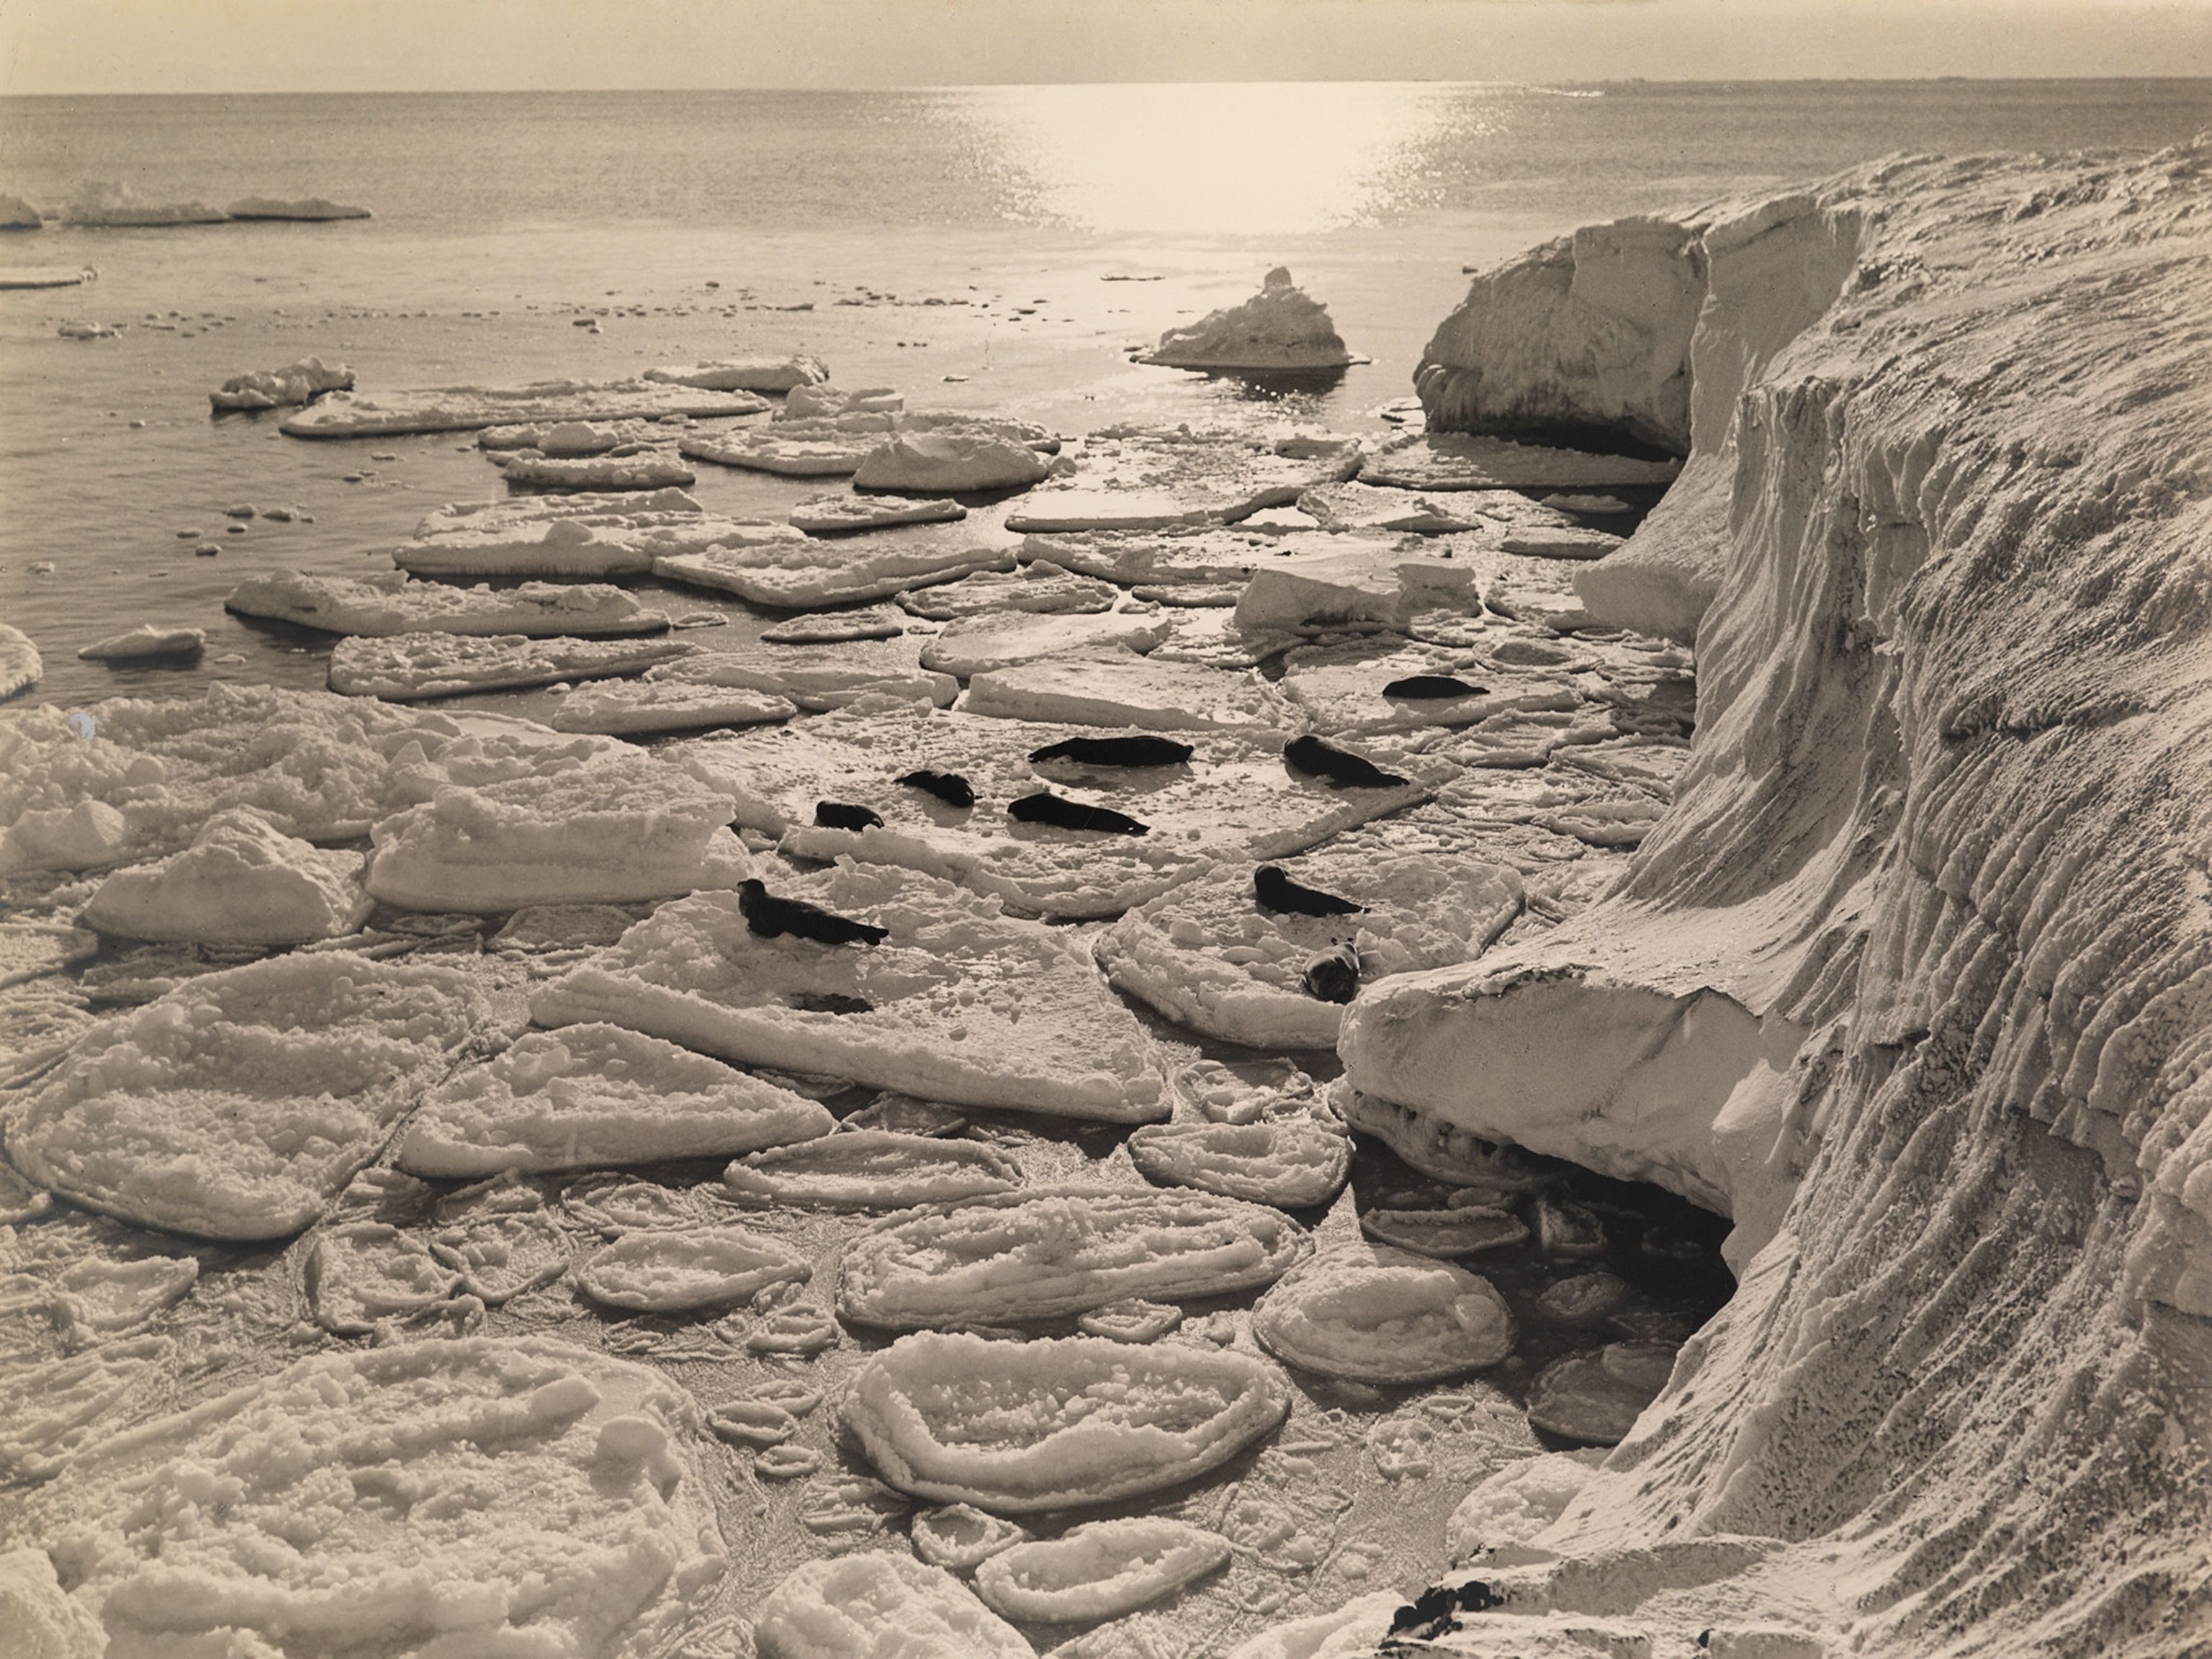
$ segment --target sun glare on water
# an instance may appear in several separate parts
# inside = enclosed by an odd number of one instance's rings
[[[963,90],[959,111],[1001,146],[1007,167],[1029,180],[1025,213],[1106,233],[1253,234],[1311,233],[1368,222],[1394,204],[1411,160],[1441,122],[1443,106],[1433,88],[1388,84],[1224,83],[982,88]]]

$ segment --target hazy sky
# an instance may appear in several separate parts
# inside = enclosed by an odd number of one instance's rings
[[[0,91],[13,93],[855,86],[1060,81],[1701,78],[2212,74],[2212,0],[0,0]]]

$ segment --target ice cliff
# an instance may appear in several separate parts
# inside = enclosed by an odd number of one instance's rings
[[[1462,1595],[1443,1650],[1503,1653],[1517,1612],[1605,1615],[1655,1637],[1741,1628],[1741,1651],[2182,1655],[2212,1640],[2212,135],[2153,156],[1892,158],[1771,201],[1596,228],[1486,277],[1438,335],[1419,383],[1436,426],[1565,422],[1688,447],[1684,477],[1628,545],[1577,577],[1587,607],[1603,620],[1696,641],[1699,725],[1675,800],[1611,897],[1564,928],[1464,966],[1383,981],[1351,1006],[1341,1045],[1358,1116],[1418,1160],[1446,1169],[1471,1135],[1510,1140],[1667,1184],[1735,1218],[1736,1297],[1684,1351],[1666,1393],[1516,1565],[1474,1565],[1504,1607]],[[1749,1642],[1766,1627],[1812,1636],[1811,1648]]]

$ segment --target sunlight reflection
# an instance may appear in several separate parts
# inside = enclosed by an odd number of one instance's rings
[[[977,88],[959,92],[963,113],[995,136],[1009,163],[1032,183],[1028,213],[1097,231],[1243,234],[1305,233],[1371,222],[1419,182],[1405,175],[1445,118],[1447,93],[1463,98],[1465,88],[1384,83],[1227,83]]]

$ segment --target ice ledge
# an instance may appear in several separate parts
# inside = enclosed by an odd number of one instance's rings
[[[1776,1013],[1763,1017],[1709,985],[1674,992],[1589,963],[1537,960],[1502,966],[1482,963],[1385,980],[1349,1010],[1340,1045],[1352,1091],[1346,1107],[1354,1126],[1378,1136],[1414,1165],[1449,1176],[1455,1132],[1565,1158],[1620,1179],[1655,1182],[1739,1222],[1725,1254],[1736,1267],[1771,1236],[1802,1167],[1785,1122],[1790,1064],[1805,1040],[1805,1029]]]

